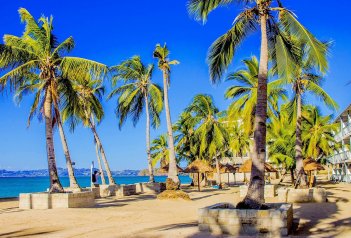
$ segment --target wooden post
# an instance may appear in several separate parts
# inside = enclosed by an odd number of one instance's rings
[[[198,171],[198,191],[200,191],[200,173]]]

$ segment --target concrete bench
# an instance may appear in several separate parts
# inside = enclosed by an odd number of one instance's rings
[[[116,197],[118,198],[122,198],[126,196],[136,195],[137,194],[136,190],[136,186],[135,184],[127,185],[122,184],[122,185],[119,186],[117,191],[116,192]]]
[[[84,208],[91,207],[95,205],[94,194],[92,191],[83,191],[85,192],[67,193],[49,193],[45,192],[41,193],[21,193],[19,197],[19,209],[44,209],[67,208]]]
[[[296,203],[308,203],[315,202],[317,203],[326,202],[327,198],[327,194],[324,188],[311,188],[303,189],[285,188],[282,188],[278,189],[278,195],[279,201],[283,202]]]
[[[215,204],[215,205],[199,209],[198,212],[198,222],[199,230],[205,232],[211,232],[216,234],[229,234],[236,237],[241,236],[256,236],[263,235],[266,237],[274,237],[287,236],[291,230],[293,221],[293,208],[292,204],[282,203],[270,203],[266,204],[271,208],[266,210],[242,209],[236,209],[234,205],[226,203]]]
[[[157,194],[160,193],[166,189],[166,187],[165,183],[160,183],[156,182],[154,183],[137,183],[135,184],[136,188],[136,193]]]
[[[277,185],[273,184],[266,184],[264,188],[264,197],[267,198],[271,198],[275,197],[276,189],[277,189]],[[248,187],[247,185],[241,185],[240,188],[240,196],[241,198],[245,197],[247,193]]]

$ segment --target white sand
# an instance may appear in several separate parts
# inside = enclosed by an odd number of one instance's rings
[[[188,191],[193,201],[169,201],[157,200],[154,196],[148,195],[131,196],[126,199],[98,199],[96,208],[79,209],[31,210],[18,210],[18,201],[11,201],[1,200],[0,205],[0,237],[94,237],[98,238],[111,237],[206,237],[213,237],[209,234],[197,232],[197,209],[206,206],[221,202],[227,202],[236,203],[240,200],[238,187],[227,190],[208,190],[200,192],[193,190]],[[329,194],[329,202],[320,204],[294,204],[294,219],[300,223],[292,236],[299,237],[309,236],[316,237],[351,237],[351,188],[351,184],[326,184],[321,186],[326,188]],[[275,202],[273,198],[266,202]]]

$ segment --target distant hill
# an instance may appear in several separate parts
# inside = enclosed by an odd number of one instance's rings
[[[1,170],[0,168],[0,177],[32,177],[49,176],[48,171],[47,169],[29,170],[15,170],[17,171],[9,170]],[[120,171],[112,171],[112,175],[115,176],[138,176],[140,170],[124,170]],[[90,176],[90,169],[82,168],[75,168],[74,171],[76,176]],[[58,168],[58,175],[63,177],[68,176],[68,174],[67,169],[62,168]]]

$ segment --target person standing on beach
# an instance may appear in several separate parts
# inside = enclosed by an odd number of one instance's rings
[[[92,179],[91,177],[92,184],[97,185],[98,185],[98,177],[100,174],[101,173],[95,170],[93,174],[92,175]]]

